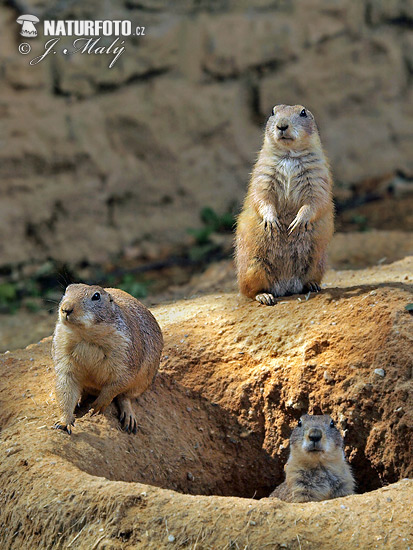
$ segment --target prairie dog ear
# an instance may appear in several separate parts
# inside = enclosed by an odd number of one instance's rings
[[[112,303],[113,302],[113,298],[111,294],[110,293],[106,293],[108,294],[109,301]]]
[[[281,107],[284,107],[284,104],[277,104],[279,105],[275,105],[272,110],[272,115],[275,115],[277,110]]]

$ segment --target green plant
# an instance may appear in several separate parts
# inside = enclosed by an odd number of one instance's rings
[[[359,232],[360,231],[367,231],[368,229],[368,219],[365,215],[357,214],[352,216],[351,221],[353,223],[357,225],[358,225]]]
[[[2,283],[4,284],[0,284],[0,304],[3,305],[7,305],[17,300],[17,285],[12,283]]]
[[[201,210],[200,215],[201,219],[206,226],[210,228],[215,232],[228,231],[232,230],[235,223],[235,218],[233,212],[231,211],[224,212],[222,215],[218,215],[211,207],[205,207]]]
[[[29,279],[24,282],[24,288],[23,286],[24,294],[27,296],[38,298],[42,296],[42,293],[39,285],[38,282],[32,279]]]
[[[32,312],[33,313],[39,312],[42,308],[39,302],[32,300],[26,300],[24,303],[24,304],[28,311]]]
[[[0,311],[7,313],[15,313],[19,306],[19,295],[18,290],[17,283],[2,283],[0,286]]]
[[[190,248],[189,252],[189,256],[191,260],[196,262],[201,261],[207,257],[208,255],[218,251],[220,247],[217,243],[208,242],[201,245],[195,245]]]
[[[194,237],[195,243],[189,252],[189,257],[195,261],[200,261],[210,254],[219,250],[221,246],[210,238],[215,233],[222,233],[231,231],[235,224],[235,217],[231,209],[220,215],[215,212],[211,207],[203,207],[200,212],[200,218],[203,224],[203,227],[186,230]]]
[[[191,234],[194,238],[197,245],[204,245],[208,243],[210,243],[210,237],[213,231],[210,227],[201,227],[203,228],[195,229],[189,229],[187,230],[189,234]]]
[[[118,284],[118,288],[127,292],[136,298],[143,298],[147,297],[148,293],[148,288],[151,284],[151,281],[137,280],[134,275],[130,274],[125,274],[122,279]]]

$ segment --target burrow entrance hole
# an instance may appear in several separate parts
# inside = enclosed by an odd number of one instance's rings
[[[134,406],[139,418],[139,426],[137,435],[129,435],[120,430],[116,405],[112,404],[105,413],[104,417],[91,417],[83,423],[92,398],[83,402],[77,416],[84,419],[76,422],[72,436],[60,439],[61,444],[54,452],[89,474],[117,481],[138,482],[190,494],[232,496],[251,498],[265,498],[284,478],[284,465],[288,457],[288,448],[270,444],[281,430],[284,440],[289,438],[291,428],[303,411],[289,411],[282,402],[274,402],[272,408],[267,408],[267,415],[262,409],[242,417],[242,411],[230,411],[219,403],[204,397],[197,391],[185,387],[165,373],[159,373],[151,388],[137,400]],[[393,476],[384,479],[365,455],[366,436],[358,429],[346,435],[346,453],[350,458],[359,493],[370,491],[399,479],[397,468],[393,470]],[[277,426],[270,425],[277,417]],[[312,411],[316,414],[330,411]],[[251,422],[245,421],[245,417],[251,417]]]

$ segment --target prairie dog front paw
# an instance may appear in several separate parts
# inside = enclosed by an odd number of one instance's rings
[[[271,233],[275,228],[279,231],[281,230],[281,226],[279,221],[277,217],[272,217],[274,218],[263,218],[264,226],[265,229],[270,231]]]
[[[294,231],[298,230],[303,232],[306,231],[310,231],[312,228],[312,224],[310,220],[310,212],[308,207],[303,206],[298,212],[296,216],[289,226],[288,229],[288,234],[291,235]]]

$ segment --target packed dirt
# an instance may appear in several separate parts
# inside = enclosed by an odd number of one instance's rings
[[[413,256],[387,265],[356,271],[329,271],[322,294],[285,297],[272,309],[247,300],[232,292],[233,276],[229,262],[213,267],[223,293],[208,294],[152,309],[164,331],[165,345],[160,372],[151,388],[134,404],[140,420],[138,434],[134,436],[121,432],[114,404],[101,416],[90,416],[87,401],[80,406],[72,436],[50,429],[59,416],[53,390],[54,376],[50,353],[51,338],[19,351],[0,355],[0,384],[1,414],[0,465],[2,476],[0,538],[4,548],[76,548],[99,549],[142,548],[183,548],[202,550],[240,549],[373,548],[407,549],[412,547],[410,505],[413,494],[413,482],[403,479],[412,475],[412,407],[411,394],[413,317],[404,307],[412,301],[413,261]],[[290,504],[266,497],[282,479],[290,432],[301,413],[330,413],[345,434],[345,450],[361,494],[322,503]],[[208,291],[206,274],[194,283],[194,289]]]

